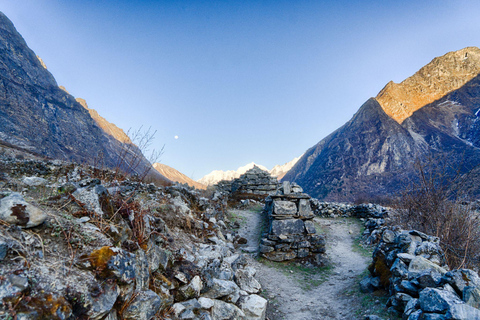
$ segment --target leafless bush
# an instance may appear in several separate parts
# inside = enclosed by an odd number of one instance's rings
[[[460,168],[454,168],[448,164],[447,158],[429,157],[426,162],[416,161],[415,166],[417,176],[400,195],[396,203],[396,222],[406,229],[415,229],[440,238],[442,247],[445,251],[448,265],[453,268],[460,268],[464,267],[475,268],[480,254],[480,220],[479,215],[468,202],[468,193],[462,189],[462,180],[467,178],[469,174],[462,174]]]
[[[151,128],[145,130],[141,127],[136,130],[128,130],[126,135],[130,137],[130,140],[122,143],[120,152],[117,156],[117,159],[114,166],[115,178],[119,180],[127,176],[134,177],[141,181],[143,181],[147,176],[152,168],[151,163],[157,162],[163,153],[164,149],[164,145],[160,150],[150,150],[150,147],[154,139],[156,132],[151,130]],[[150,152],[148,158],[143,156]]]

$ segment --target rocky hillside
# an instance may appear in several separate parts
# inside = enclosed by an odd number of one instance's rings
[[[114,172],[57,160],[45,161],[15,149],[0,147],[0,319],[60,320],[64,319],[131,320],[172,319],[257,319],[264,320],[268,301],[260,296],[261,286],[254,276],[255,272],[246,256],[236,251],[239,236],[233,230],[239,223],[230,219],[226,209],[226,198],[217,193],[210,198],[203,197],[199,192],[180,186],[159,187],[132,180],[117,180],[118,176]]]
[[[101,164],[110,168],[120,167],[127,172],[141,174],[150,169],[151,165],[136,146],[123,134],[119,134],[120,129],[109,130],[115,127],[92,110],[78,102],[75,98],[59,87],[51,73],[46,69],[43,63],[27,45],[12,23],[4,14],[0,12],[0,140],[54,159],[73,161],[78,163]],[[150,175],[158,181],[168,182],[164,177],[152,170]]]
[[[183,184],[188,184],[188,185],[197,189],[206,189],[206,186],[200,183],[195,181],[177,170],[171,167],[164,164],[158,163],[154,163],[153,165],[154,169],[158,171],[161,174],[170,180],[174,182],[177,182]]]
[[[399,84],[389,83],[377,96],[366,101],[351,120],[308,150],[292,169],[285,175],[284,180],[294,181],[301,185],[307,193],[322,199],[351,201],[361,197],[389,196],[401,190],[410,177],[413,171],[412,165],[416,159],[425,160],[431,156],[448,155],[450,166],[461,168],[464,173],[480,164],[479,118],[480,98],[480,49],[473,47],[469,47],[434,59],[413,76]],[[475,188],[474,193],[479,194],[478,183],[470,182]]]

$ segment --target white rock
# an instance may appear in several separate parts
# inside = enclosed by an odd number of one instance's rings
[[[172,310],[175,316],[178,317],[186,308],[183,304],[179,303],[176,303],[172,305]]]
[[[233,304],[228,303],[220,300],[214,300],[214,305],[212,309],[212,318],[215,320],[228,320],[232,319],[239,320],[244,320],[245,318],[245,314],[243,311]]]
[[[209,309],[214,306],[214,301],[212,299],[204,297],[200,297],[198,300],[198,301],[203,309]]]
[[[22,195],[18,193],[13,193],[8,196],[0,200],[0,219],[1,219],[9,223],[18,225],[25,228],[29,228],[37,226],[41,224],[46,220],[47,216],[43,211],[36,207],[26,202]]]
[[[29,186],[43,186],[47,184],[47,180],[43,178],[39,177],[24,177],[22,181],[25,184]]]
[[[239,303],[239,306],[245,314],[245,320],[264,320],[266,315],[267,300],[257,295],[253,294],[248,296],[242,297]]]

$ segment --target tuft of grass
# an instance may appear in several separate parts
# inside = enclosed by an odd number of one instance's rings
[[[360,308],[356,309],[355,316],[360,319],[367,315],[376,315],[383,319],[398,320],[402,319],[402,318],[388,312],[386,306],[389,297],[387,292],[383,290],[378,290],[372,293],[361,293],[359,286],[354,286],[354,287],[346,289],[343,294],[358,302]],[[367,268],[362,274],[358,275],[356,279],[356,283],[359,283],[363,278],[369,274]]]
[[[298,262],[276,262],[260,257],[259,260],[261,263],[269,267],[275,268],[283,273],[288,276],[299,282],[302,289],[306,291],[309,291],[319,286],[326,281],[327,281],[333,270],[334,266],[329,263],[324,266],[320,267],[305,266]]]
[[[233,224],[237,224],[239,227],[243,226],[247,223],[247,219],[246,217],[232,211],[227,211],[226,217],[229,222]]]

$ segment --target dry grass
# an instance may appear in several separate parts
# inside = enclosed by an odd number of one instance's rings
[[[452,268],[477,268],[480,254],[480,220],[478,212],[474,211],[467,201],[467,192],[462,189],[462,180],[466,179],[466,175],[462,175],[459,170],[449,166],[446,158],[438,159],[430,158],[427,164],[418,161],[415,165],[418,175],[416,180],[411,182],[409,186],[403,191],[396,204],[396,212],[394,216],[395,221],[406,229],[415,229],[430,235],[440,237],[442,247],[445,251],[447,264]]]

